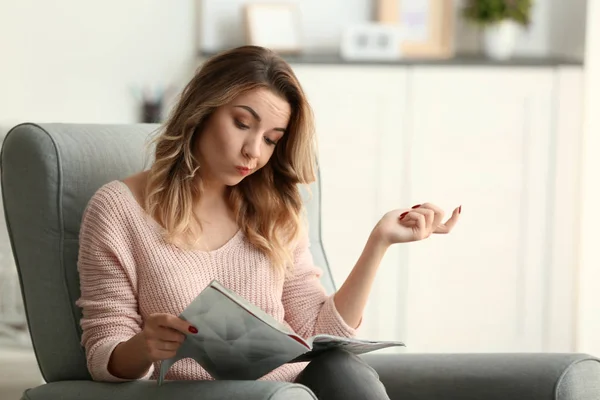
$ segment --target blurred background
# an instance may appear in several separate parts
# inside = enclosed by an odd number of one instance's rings
[[[600,28],[589,21],[600,21],[600,0],[319,0],[257,2],[242,0],[140,0],[91,2],[71,0],[0,0],[0,138],[18,122],[128,123],[164,121],[179,92],[208,56],[242,44],[260,44],[278,51],[289,61],[306,91],[315,113],[323,190],[323,240],[338,286],[353,267],[375,222],[388,210],[426,202],[437,203],[449,213],[462,204],[461,220],[451,235],[390,249],[382,264],[361,330],[361,337],[405,341],[409,352],[586,352],[600,356],[600,258],[594,242],[600,219],[595,209],[600,202],[597,185],[600,115]],[[27,330],[16,272],[3,219],[0,228],[0,399],[16,398],[22,389],[41,382]]]

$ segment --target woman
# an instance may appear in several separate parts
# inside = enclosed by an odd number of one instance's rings
[[[448,222],[442,224],[443,212],[431,203],[386,213],[373,229],[362,254],[346,281],[333,296],[327,296],[319,280],[320,270],[312,264],[298,185],[315,180],[315,155],[312,116],[304,94],[289,65],[273,53],[260,47],[246,46],[228,51],[209,59],[188,84],[155,143],[154,161],[149,170],[102,186],[90,200],[81,223],[79,265],[81,284],[82,336],[92,377],[103,382],[157,378],[157,362],[173,357],[186,335],[197,329],[177,316],[214,278],[258,306],[305,337],[320,333],[344,336],[355,336],[379,263],[390,244],[426,239],[432,233],[448,233],[458,220],[460,208],[455,209]],[[356,398],[388,399],[384,388],[373,370],[356,357],[339,350],[322,356],[308,364],[286,364],[260,379],[294,381],[308,385],[321,399]],[[171,367],[166,379],[212,379],[195,361],[186,359]]]

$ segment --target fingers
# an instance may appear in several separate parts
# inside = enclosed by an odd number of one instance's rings
[[[413,215],[418,214],[424,216],[425,226],[419,226],[419,229],[423,229],[424,234],[423,238],[429,237],[430,233],[443,234],[447,234],[452,230],[458,221],[461,212],[462,206],[458,207],[454,209],[450,218],[443,224],[442,221],[445,213],[441,208],[431,203],[424,203],[411,207],[413,208],[406,212],[406,217],[402,220],[406,222],[405,226],[411,226],[410,223],[417,225],[417,218]]]
[[[155,361],[162,360],[175,356],[177,351],[186,338],[186,333],[190,332],[197,333],[197,329],[181,318],[167,314],[152,314],[146,321],[143,330],[143,336],[145,345],[144,350],[151,360]]]
[[[164,327],[159,327],[156,332],[156,336],[159,340],[177,343],[183,343],[186,336],[180,332],[173,329]]]
[[[421,214],[424,216],[426,223],[425,230],[429,233],[433,232],[433,227],[438,225],[434,225],[436,218],[435,212],[433,209],[425,207],[425,204],[421,205],[414,206],[411,210],[411,212]]]
[[[429,236],[429,232],[427,229],[427,220],[425,214],[420,212],[416,212],[415,210],[411,210],[404,213],[404,217],[401,218],[401,222],[405,225],[413,229],[415,239],[419,240]]]
[[[438,226],[434,232],[434,233],[441,234],[446,234],[450,232],[454,227],[458,221],[460,215],[462,210],[462,206],[459,206],[453,210],[453,212],[450,218],[443,224]]]
[[[429,236],[427,226],[428,224],[425,215],[419,213],[415,213],[416,225],[416,227],[419,233],[420,239],[424,238],[428,236]]]
[[[149,359],[153,362],[156,361],[161,361],[170,358],[174,357],[177,353],[177,352],[179,345],[175,349],[171,350],[163,350],[155,346],[150,346],[148,352]]]
[[[431,210],[434,214],[433,221],[431,225],[432,229],[433,230],[441,224],[445,213],[442,209],[434,204],[430,203],[424,203],[418,208],[417,209],[427,210]]]
[[[161,314],[157,316],[157,321],[158,325],[164,327],[173,329],[184,334],[193,333],[197,333],[197,329],[192,325],[188,322],[176,316],[167,314]]]
[[[144,336],[144,352],[149,360],[153,361],[158,361],[170,358],[176,355],[177,351],[182,344],[179,340],[175,341],[165,340],[165,338],[173,338],[173,335],[183,335],[180,333],[169,328],[161,328],[155,331],[147,331]]]
[[[169,341],[159,340],[155,340],[153,347],[155,350],[164,351],[177,351],[181,344],[182,343]]]

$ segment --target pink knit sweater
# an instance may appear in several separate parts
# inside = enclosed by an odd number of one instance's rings
[[[295,265],[292,274],[284,280],[277,278],[267,258],[247,241],[241,231],[220,248],[211,252],[183,250],[162,240],[160,225],[146,213],[123,182],[112,181],[99,189],[91,199],[84,213],[80,233],[80,247],[78,264],[82,294],[76,304],[83,309],[82,328],[82,344],[85,348],[90,372],[95,381],[124,381],[109,373],[107,367],[110,356],[116,346],[141,331],[145,317],[155,313],[168,313],[177,315],[214,279],[258,306],[281,322],[288,324],[295,332],[305,338],[321,332],[341,336],[355,336],[355,330],[346,324],[337,311],[332,298],[326,294],[319,280],[321,271],[313,263],[306,239],[295,250]],[[175,363],[165,378],[176,380],[208,380],[212,379],[204,369],[193,360],[185,359]],[[260,379],[293,381],[306,364],[285,364]],[[143,379],[157,379],[159,368],[156,362]]]

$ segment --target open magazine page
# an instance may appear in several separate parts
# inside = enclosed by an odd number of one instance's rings
[[[390,347],[405,346],[404,343],[396,341],[374,341],[352,338],[346,338],[322,334],[314,336],[306,341],[311,345],[312,350],[301,355],[292,361],[295,362],[299,362],[310,361],[322,353],[335,348],[341,348],[345,350],[358,355]]]
[[[226,288],[216,281],[212,281],[209,286],[218,290],[225,295],[252,314],[274,328],[279,330],[289,335],[296,335],[289,327],[282,323],[281,323],[269,314],[265,312],[261,309],[248,301],[244,298],[236,293]]]
[[[255,316],[265,312],[253,310],[253,315],[223,293],[224,288],[214,282],[206,288],[179,316],[188,321],[198,329],[198,334],[188,334],[175,357],[162,362],[158,382],[162,383],[168,370],[175,362],[184,358],[194,358],[214,379],[247,380],[254,380],[297,357],[307,351],[307,347],[274,327]]]

